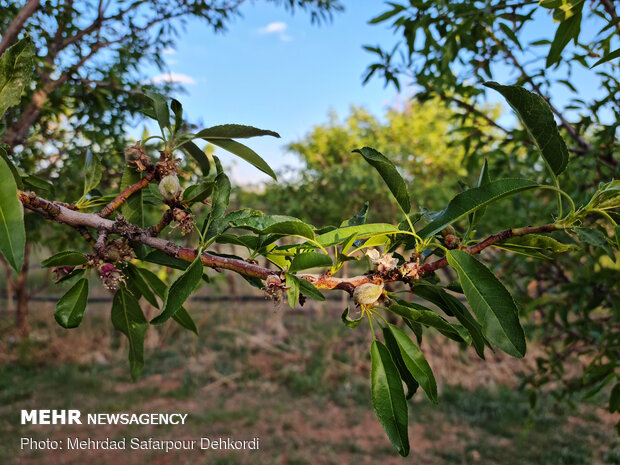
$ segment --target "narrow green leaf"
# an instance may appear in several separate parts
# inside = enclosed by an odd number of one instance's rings
[[[367,162],[377,170],[390,190],[405,214],[409,213],[411,206],[410,200],[405,181],[397,170],[393,163],[389,159],[379,152],[369,147],[354,150],[353,152],[361,154]]]
[[[196,134],[196,137],[207,139],[228,139],[249,138],[261,136],[272,136],[280,139],[280,135],[276,132],[268,130],[259,129],[251,126],[235,124],[225,124],[203,129]]]
[[[615,233],[616,245],[619,250],[620,250],[620,225],[619,225],[615,227]]]
[[[473,345],[478,355],[484,359],[484,355],[485,339],[482,333],[482,328],[469,311],[458,298],[448,293],[440,287],[429,284],[420,283],[415,285],[414,291],[416,295],[432,303],[444,311],[447,315],[456,317],[459,322],[465,327],[471,336]]]
[[[129,343],[129,360],[132,379],[137,379],[140,375],[144,366],[144,341],[146,333],[148,327],[148,323],[142,311],[136,298],[124,288],[122,287],[116,293],[113,300],[111,315],[111,319],[113,326],[127,336]]]
[[[190,264],[186,261],[175,258],[168,255],[162,251],[158,250],[154,250],[149,253],[145,256],[144,260],[148,262],[181,270],[185,270]]]
[[[436,404],[438,403],[437,388],[435,379],[431,369],[422,352],[413,342],[405,332],[393,325],[389,325],[388,328],[398,345],[403,360],[407,368],[431,401]]]
[[[215,179],[214,191],[212,197],[212,202],[211,221],[214,221],[224,216],[224,214],[228,206],[231,192],[231,184],[229,179],[221,169],[221,166],[217,157],[213,157],[216,161],[216,165],[218,168],[218,173]]]
[[[22,267],[24,256],[26,238],[23,213],[23,207],[17,196],[17,187],[10,168],[4,159],[0,157],[0,194],[0,252],[2,253],[12,269],[19,273]]]
[[[279,223],[274,224],[266,228],[263,232],[263,234],[275,234],[289,236],[299,236],[304,237],[310,239],[314,239],[314,232],[312,228],[308,225],[300,221],[284,221]]]
[[[500,179],[489,183],[485,185],[467,190],[459,194],[452,199],[445,210],[429,224],[419,231],[418,235],[423,238],[427,238],[433,235],[467,215],[474,212],[478,209],[507,196],[520,192],[538,187],[538,183],[524,179]]]
[[[173,112],[175,118],[174,129],[174,134],[178,133],[181,128],[183,124],[183,111],[182,104],[177,100],[173,98],[171,102],[170,106]]]
[[[299,281],[300,292],[304,295],[314,300],[321,301],[325,301],[325,297],[323,295],[313,284],[306,280],[300,278]]]
[[[84,173],[84,188],[83,195],[88,194],[91,190],[96,188],[99,184],[101,180],[102,176],[102,166],[98,156],[94,153],[92,151],[88,151],[85,162]]]
[[[293,308],[296,306],[299,300],[300,290],[300,280],[294,274],[287,273],[286,276],[287,298],[289,306]]]
[[[502,284],[489,269],[468,253],[460,250],[452,250],[447,252],[447,259],[450,266],[456,270],[464,292],[467,299],[482,328],[483,335],[492,343],[507,353],[516,357],[524,357],[526,350],[526,346],[524,333],[519,321],[517,307],[512,297]]]
[[[156,92],[150,91],[146,91],[145,95],[152,101],[154,113],[163,134],[164,132],[164,128],[168,128],[170,131],[170,112],[168,106],[167,99],[162,95]]]
[[[609,243],[605,234],[601,230],[592,228],[578,227],[574,229],[578,237],[581,242],[595,247],[600,248],[605,251],[610,258],[615,262],[615,254]]]
[[[341,316],[341,319],[344,324],[348,327],[352,329],[357,327],[363,320],[363,314],[360,314],[359,318],[354,319],[349,316],[350,310],[349,306],[347,306],[343,312]]]
[[[385,12],[380,15],[373,18],[369,21],[369,24],[377,24],[385,21],[391,18],[400,12],[406,9],[403,5],[391,4],[394,8]]]
[[[204,176],[208,176],[210,171],[210,162],[208,157],[204,151],[198,147],[195,143],[190,141],[185,141],[181,147],[184,152],[189,155],[197,161],[199,165]]]
[[[314,252],[306,252],[294,256],[289,269],[290,272],[295,272],[307,269],[318,267],[323,267],[332,266],[332,260],[330,256],[325,254]]]
[[[29,186],[35,189],[46,192],[53,196],[55,195],[55,189],[54,184],[48,181],[33,175],[28,175],[23,178],[23,182]]]
[[[382,330],[386,345],[395,364],[399,372],[401,378],[405,383],[408,389],[406,397],[407,400],[413,397],[419,386],[419,384],[408,369],[401,355],[399,347],[393,335],[389,329],[384,327]]]
[[[20,103],[23,90],[31,82],[33,69],[33,62],[35,54],[34,45],[31,39],[28,37],[20,40],[6,50],[0,57],[0,118],[2,118],[7,109]]]
[[[87,303],[89,287],[87,278],[82,278],[76,283],[61,297],[57,303],[54,315],[56,321],[64,328],[74,328],[79,326],[82,321]]]
[[[203,182],[199,184],[189,186],[183,193],[182,199],[184,203],[188,203],[201,202],[211,195],[215,185],[215,183],[211,181],[209,182]]]
[[[458,342],[464,342],[471,344],[471,336],[465,331],[460,330],[438,314],[418,304],[411,302],[407,302],[401,299],[398,299],[399,304],[390,305],[388,309],[392,312],[404,318],[436,329],[445,336]]]
[[[620,410],[620,383],[616,383],[612,389],[610,396],[608,409],[610,413],[613,413]]]
[[[359,212],[349,219],[344,221],[340,224],[340,228],[352,226],[357,226],[365,224],[369,207],[368,201],[366,201],[362,208]]]
[[[401,456],[406,457],[409,453],[410,447],[408,437],[408,409],[404,391],[399,372],[386,346],[379,341],[374,340],[371,346],[371,395],[374,411],[392,444]]]
[[[19,173],[16,167],[10,159],[4,147],[0,146],[0,156],[5,162],[9,168],[13,176],[15,182],[18,189],[23,189],[23,185],[22,178]]]
[[[176,313],[187,299],[193,292],[201,280],[203,271],[201,256],[199,254],[188,268],[172,283],[165,294],[162,312],[153,319],[150,324],[162,324]]]
[[[277,181],[277,177],[271,168],[258,154],[248,147],[236,141],[228,139],[215,139],[205,138],[206,141],[212,144],[220,147],[243,159],[271,177],[272,178]]]
[[[390,224],[378,223],[372,223],[355,226],[349,226],[335,229],[322,234],[316,237],[317,242],[318,242],[325,247],[341,243],[345,241],[355,234],[357,239],[364,239],[379,234],[394,233],[398,233],[398,228]]]
[[[550,67],[561,60],[561,56],[564,49],[572,39],[576,45],[581,29],[582,13],[583,1],[574,9],[574,14],[560,23],[557,29],[547,57],[546,62],[546,68]]]
[[[609,53],[600,59],[591,66],[591,68],[593,68],[599,65],[617,58],[620,58],[620,48]]]
[[[543,98],[519,86],[504,86],[494,82],[487,82],[483,84],[501,93],[518,115],[535,142],[550,170],[556,175],[564,171],[568,163],[569,155],[565,142],[561,136],[549,105]]]
[[[128,222],[142,228],[144,227],[144,211],[143,190],[140,189],[127,198],[127,200],[121,205],[121,212]],[[126,165],[121,180],[121,191],[141,180],[141,173]],[[146,254],[146,249],[144,245],[140,244],[136,244],[132,247],[138,258],[143,259]]]
[[[143,278],[138,267],[130,263],[125,267],[124,273],[129,281],[137,288],[142,296],[152,305],[156,308],[159,308],[159,305],[153,293],[146,282]]]
[[[73,266],[84,265],[88,263],[86,256],[82,253],[74,251],[62,251],[48,258],[41,262],[41,267]]]
[[[148,284],[155,293],[163,301],[165,298],[167,288],[166,284],[157,277],[154,273],[147,269],[143,268],[136,268],[142,277]],[[184,328],[198,335],[198,330],[191,316],[185,308],[182,307],[171,317]]]
[[[564,244],[551,237],[535,234],[519,237],[514,237],[493,245],[495,247],[526,255],[544,259],[551,259],[547,256],[541,252],[561,253],[579,248],[571,244]]]

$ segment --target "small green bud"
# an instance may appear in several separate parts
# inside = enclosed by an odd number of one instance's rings
[[[354,302],[360,305],[371,305],[375,303],[379,298],[382,294],[383,290],[383,284],[379,285],[374,284],[370,283],[366,283],[356,287],[353,294],[353,298]]]
[[[440,232],[443,237],[445,237],[449,235],[456,235],[456,231],[452,225],[449,225],[440,231],[442,232]]]
[[[170,201],[175,199],[178,194],[180,190],[180,185],[179,180],[176,174],[170,174],[161,179],[159,186],[159,192],[166,201]]]

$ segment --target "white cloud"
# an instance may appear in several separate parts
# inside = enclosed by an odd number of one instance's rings
[[[151,82],[155,84],[166,82],[173,83],[178,83],[182,84],[191,85],[195,84],[196,82],[193,77],[183,74],[170,72],[172,73],[167,73],[158,75],[150,79]]]
[[[162,50],[163,55],[164,54],[176,54],[177,52],[174,48],[168,47],[167,47]]]
[[[264,27],[259,29],[259,33],[262,34],[269,34],[282,33],[286,31],[287,27],[286,23],[282,22],[273,22],[268,24],[268,25]]]
[[[273,34],[278,35],[279,39],[283,41],[291,41],[293,38],[286,33],[287,29],[287,24],[283,22],[273,22],[258,30],[258,34],[266,35]]]

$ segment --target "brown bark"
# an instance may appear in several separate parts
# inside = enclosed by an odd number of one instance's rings
[[[29,0],[23,8],[19,12],[2,36],[0,43],[0,55],[6,51],[13,43],[18,34],[22,30],[25,23],[34,13],[38,8],[40,4],[40,0]]]

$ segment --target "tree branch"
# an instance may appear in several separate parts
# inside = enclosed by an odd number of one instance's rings
[[[140,243],[161,251],[172,257],[191,263],[198,254],[196,249],[182,247],[175,243],[153,236],[152,228],[144,229],[129,223],[119,214],[114,222],[95,213],[84,213],[70,209],[61,204],[38,197],[33,193],[18,191],[18,197],[25,208],[40,214],[53,221],[79,229],[90,228],[98,231],[99,236],[113,234],[123,237],[135,243]],[[340,289],[352,294],[354,289],[362,284],[400,281],[407,282],[418,279],[448,265],[446,257],[421,266],[416,262],[408,262],[399,268],[385,271],[374,270],[367,274],[346,278],[335,277],[329,274],[302,274],[297,277],[307,280],[319,289]],[[203,252],[200,258],[204,266],[218,270],[225,269],[250,277],[266,280],[268,285],[283,288],[283,278],[279,270],[272,270],[243,260],[223,257]],[[462,250],[475,255],[495,243],[514,237],[538,233],[548,233],[563,228],[553,223],[534,227],[530,226],[516,229],[508,229],[492,235],[481,242]]]
[[[39,8],[40,0],[29,0],[23,8],[19,12],[9,26],[6,31],[2,34],[2,38],[0,42],[0,55],[4,53],[13,43],[15,39],[23,27],[25,23],[35,12]]]

